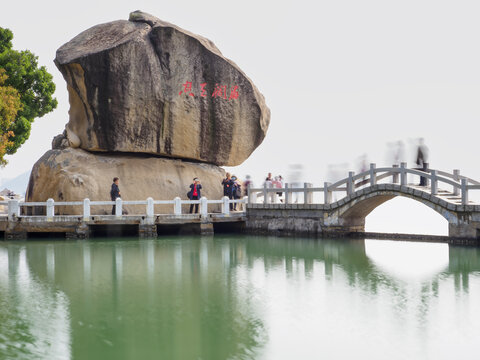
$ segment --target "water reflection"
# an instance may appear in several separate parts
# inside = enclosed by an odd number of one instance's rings
[[[473,340],[480,335],[480,325],[470,320],[480,317],[480,249],[431,244],[336,239],[326,241],[269,237],[173,237],[156,240],[104,240],[69,242],[0,243],[0,357],[102,359],[134,358],[183,359],[279,359],[323,357],[330,358],[356,357],[373,359],[394,358],[446,358],[450,355],[465,358],[480,346]],[[462,348],[445,346],[451,339],[462,341]],[[346,338],[345,332],[356,336]]]
[[[449,248],[448,244],[434,243],[425,243],[398,241],[365,240],[366,256],[377,266],[393,277],[403,280],[416,280],[427,279],[440,273],[448,267],[449,261]]]
[[[31,273],[27,259],[25,246],[10,244],[5,247],[0,247],[0,303],[0,359],[70,359],[71,336],[69,313],[69,303],[65,294],[51,286],[55,271],[55,257],[52,247],[48,246],[44,248],[46,263],[43,271],[47,281],[43,282],[38,280],[35,275]]]

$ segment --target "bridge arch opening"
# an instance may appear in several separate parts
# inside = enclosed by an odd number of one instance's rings
[[[365,218],[365,232],[394,233],[439,235],[448,236],[448,221],[440,214],[428,206],[416,200],[400,196],[398,196],[386,201],[372,210]]]

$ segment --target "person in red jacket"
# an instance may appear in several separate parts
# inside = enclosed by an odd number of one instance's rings
[[[192,200],[199,200],[201,197],[201,193],[202,185],[200,184],[200,180],[197,178],[193,178],[194,183],[190,185],[190,189],[191,189],[188,194],[189,199]],[[194,205],[195,205],[195,213],[198,213],[199,204],[191,204],[190,207],[190,211],[188,212],[192,213]]]

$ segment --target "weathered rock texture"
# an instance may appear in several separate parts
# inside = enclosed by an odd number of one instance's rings
[[[123,200],[145,200],[149,197],[159,200],[173,200],[177,195],[184,200],[194,177],[199,177],[203,186],[202,195],[210,199],[220,199],[223,195],[223,188],[221,182],[225,174],[224,170],[214,165],[147,156],[137,156],[117,154],[95,154],[79,149],[68,148],[61,150],[50,150],[41,157],[33,167],[26,195],[26,201],[45,201],[49,198],[59,201],[80,201],[88,197],[91,201],[110,201],[110,191],[112,180],[115,176],[120,178],[120,188]],[[55,207],[56,214],[82,214],[82,207]],[[91,208],[91,214],[111,214],[111,206],[95,206]],[[157,205],[154,213],[173,213],[173,205]],[[145,213],[146,206],[125,206],[129,213]],[[212,207],[209,211],[216,209]]]
[[[4,205],[0,205],[0,214],[6,214],[8,211],[8,207]],[[0,196],[0,201],[6,201],[6,199],[4,197]]]
[[[249,78],[231,61],[225,58],[211,41],[139,11],[130,14],[130,21],[121,20],[95,26],[83,32],[57,50],[55,62],[67,82],[70,101],[70,119],[65,130],[70,146],[94,151],[150,153],[168,157],[192,159],[215,164],[233,166],[241,164],[263,140],[269,124],[270,114],[263,97]],[[212,96],[217,88],[222,90],[220,96]],[[183,86],[190,82],[192,86],[191,91]],[[202,97],[202,83],[205,90]]]

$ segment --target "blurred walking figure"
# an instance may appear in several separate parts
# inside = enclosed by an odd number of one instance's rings
[[[302,187],[303,169],[303,165],[301,164],[291,164],[290,166],[289,164],[288,183],[289,183],[291,187],[298,188]],[[294,203],[298,203],[300,197],[304,193],[298,192],[293,192],[293,199],[292,199]]]
[[[387,164],[390,165],[398,165],[402,164],[400,163],[405,161],[405,146],[403,141],[400,140],[392,143],[387,143]]]
[[[269,172],[265,180],[264,185],[266,184],[266,187],[269,188],[275,187],[273,178],[271,172]],[[270,203],[274,203],[275,201],[275,195],[273,192],[269,192],[268,194],[270,202]]]
[[[393,164],[398,165],[405,161],[405,146],[403,141],[399,140],[396,144],[396,146],[394,156],[394,160]]]
[[[368,158],[367,154],[364,154],[358,158],[357,169],[358,169],[358,173],[362,173],[368,170],[369,169],[368,164]],[[362,185],[363,187],[365,180],[366,182],[366,176],[363,176],[362,181]]]
[[[338,181],[348,176],[348,172],[349,164],[347,163],[342,163],[340,164],[330,164],[328,165],[327,176],[327,181],[333,184]],[[332,192],[332,200],[335,201],[337,200],[336,192]]]
[[[249,184],[252,188],[254,185],[250,175],[246,175],[246,179],[243,184],[244,186],[244,196],[248,196],[248,190]]]
[[[423,138],[420,138],[417,150],[416,164],[419,166],[419,170],[427,171],[428,167],[428,148],[425,146]],[[422,176],[420,179],[420,186],[427,186],[427,178]]]

